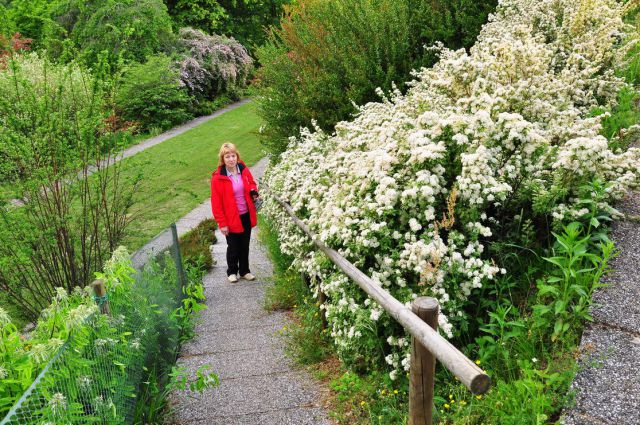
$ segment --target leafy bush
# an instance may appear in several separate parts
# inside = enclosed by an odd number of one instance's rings
[[[15,33],[9,38],[0,34],[0,70],[6,67],[8,59],[15,54],[20,54],[30,50],[32,40],[24,37],[19,33]]]
[[[6,7],[2,4],[0,4],[0,35],[7,36],[15,32],[15,28],[12,19],[9,14]]]
[[[249,48],[263,44],[266,37],[265,28],[278,22],[281,14],[283,5],[289,3],[289,0],[262,0],[258,1],[212,0],[197,0],[193,1],[175,0],[164,0],[176,27],[193,27],[210,34],[225,34],[233,37]]]
[[[192,118],[191,109],[191,100],[186,91],[181,85],[179,73],[174,61],[166,55],[154,55],[145,64],[133,64],[128,67],[121,78],[116,96],[116,104],[124,120],[138,122],[141,128],[148,131],[154,128],[166,129]]]
[[[7,8],[5,18],[13,26],[12,31],[18,31],[26,37],[34,40],[37,46],[45,45],[44,41],[47,32],[47,28],[51,21],[51,11],[58,3],[57,1],[43,0],[11,0]],[[0,5],[0,24],[3,24],[2,11],[4,7]],[[4,33],[5,29],[4,25],[0,25],[0,32]]]
[[[183,57],[179,62],[181,83],[186,87],[190,94],[199,98],[212,99],[221,93],[232,92],[237,88],[245,87],[247,77],[252,68],[252,60],[243,46],[234,39],[216,35],[210,36],[192,28],[181,28],[179,34],[178,45]]]
[[[195,228],[191,230],[180,238],[179,244],[183,262],[187,265],[206,271],[210,270],[213,265],[213,259],[209,247],[217,242],[215,231],[217,228],[217,223],[212,219],[207,219],[198,224]]]
[[[289,8],[278,29],[271,31],[268,42],[257,50],[258,61],[263,65],[258,74],[260,112],[265,121],[264,132],[265,142],[273,152],[280,153],[287,147],[288,136],[299,136],[299,127],[310,127],[312,120],[325,131],[331,131],[337,122],[351,117],[358,110],[354,105],[379,100],[376,89],[391,90],[394,82],[404,91],[404,81],[411,80],[411,70],[433,64],[435,57],[432,51],[423,49],[439,40],[453,48],[470,46],[488,14],[497,2],[493,0],[482,1],[460,0],[452,2],[436,2],[421,0],[392,1],[336,0],[329,1],[305,0]]]
[[[118,150],[126,136],[111,132],[105,122],[110,113],[103,102],[107,92],[101,79],[88,73],[76,64],[56,65],[34,53],[23,55],[12,55],[5,70],[0,70],[0,175],[3,181],[13,182],[12,194],[19,194],[24,206],[15,207],[5,199],[0,200],[0,288],[7,293],[28,317],[34,318],[47,306],[56,286],[70,291],[76,286],[85,286],[92,277],[92,271],[98,268],[115,248],[130,220],[128,214],[136,179],[126,181],[119,176],[120,164],[108,166],[106,160]]]
[[[356,120],[339,124],[333,137],[320,130],[303,132],[275,167],[268,169],[267,185],[289,203],[321,241],[337,250],[403,303],[421,295],[434,296],[441,304],[440,328],[444,334],[467,342],[482,305],[482,288],[501,283],[512,263],[491,249],[495,242],[511,243],[505,238],[531,223],[535,232],[529,246],[514,248],[512,252],[541,250],[549,243],[551,229],[561,230],[566,223],[585,220],[587,225],[600,216],[616,214],[610,204],[640,182],[640,149],[619,150],[601,134],[603,118],[589,116],[595,105],[611,106],[625,83],[611,69],[625,49],[616,50],[624,30],[623,7],[613,2],[593,4],[544,2],[533,4],[525,0],[512,0],[499,7],[492,22],[486,24],[471,52],[442,50],[440,62],[431,69],[423,69],[405,96],[398,92],[381,103],[370,103],[360,108]],[[338,354],[348,365],[391,368],[390,377],[402,376],[409,366],[408,355],[409,340],[395,322],[308,243],[275,202],[268,199],[264,210],[277,226],[284,252],[295,257],[296,268],[312,276],[329,299],[323,306]],[[566,304],[568,315],[584,313],[584,304]],[[599,196],[592,196],[598,181],[605,188]],[[560,318],[548,316],[553,328]]]
[[[110,423],[121,423],[132,417],[135,404],[136,423],[152,423],[151,416],[159,414],[151,408],[166,405],[166,400],[157,400],[159,394],[147,391],[146,385],[153,379],[161,391],[165,385],[172,389],[185,387],[186,372],[172,369],[184,332],[192,328],[194,315],[203,308],[204,297],[200,274],[191,274],[181,306],[177,290],[177,278],[175,264],[168,258],[162,267],[156,262],[151,263],[139,274],[132,268],[130,258],[125,249],[120,247],[97,276],[104,280],[108,292],[111,315],[99,314],[90,287],[76,289],[70,294],[59,287],[50,306],[43,311],[34,330],[26,337],[20,334],[7,315],[0,308],[0,374],[3,384],[0,388],[0,417],[4,416],[44,367],[48,363],[48,371],[16,413],[13,419],[25,417],[58,423],[104,420]],[[217,376],[199,372],[193,391],[217,384]]]
[[[167,49],[173,44],[173,35],[171,23],[166,7],[161,0],[98,0],[87,3],[80,0],[64,0],[51,13],[56,24],[50,30],[48,36],[62,42],[66,39],[71,40],[79,51],[80,57],[90,66],[97,62],[98,56],[106,51],[109,64],[117,67],[122,62],[144,62],[147,57]]]
[[[163,0],[166,6],[176,28],[191,27],[199,29],[207,33],[216,33],[220,32],[224,21],[229,18],[226,11],[219,1],[215,0],[192,0],[188,1],[180,0]]]

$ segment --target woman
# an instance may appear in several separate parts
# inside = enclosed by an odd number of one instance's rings
[[[233,143],[225,143],[220,147],[218,169],[213,173],[211,181],[211,204],[214,217],[227,241],[227,274],[229,282],[234,283],[238,281],[238,273],[241,278],[251,281],[255,279],[249,268],[249,250],[251,230],[257,223],[256,209],[253,202],[259,198],[256,184],[247,166],[240,159],[239,152]]]

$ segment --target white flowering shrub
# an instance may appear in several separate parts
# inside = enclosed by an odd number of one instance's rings
[[[441,49],[441,60],[431,69],[421,69],[406,96],[396,92],[381,102],[363,105],[354,121],[338,123],[335,136],[306,130],[281,157],[281,161],[267,172],[266,183],[296,211],[322,241],[342,254],[403,303],[424,295],[437,298],[441,306],[440,327],[447,336],[459,335],[469,321],[465,308],[477,302],[477,290],[506,270],[489,252],[490,244],[512,231],[515,215],[537,222],[547,218],[560,222],[580,215],[580,199],[587,183],[597,180],[607,182],[608,203],[638,184],[640,150],[615,151],[600,133],[602,116],[589,116],[595,106],[611,105],[624,82],[615,75],[615,65],[621,61],[629,42],[622,19],[622,5],[612,0],[504,0],[469,52]],[[346,362],[370,364],[383,359],[392,367],[391,378],[408,369],[409,341],[397,324],[310,244],[272,199],[265,204],[266,213],[278,227],[283,252],[295,256],[295,266],[311,275],[328,300],[323,307],[338,351]]]

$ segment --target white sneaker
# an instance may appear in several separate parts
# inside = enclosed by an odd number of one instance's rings
[[[242,279],[244,279],[250,281],[251,281],[255,280],[255,276],[253,274],[249,273],[248,273],[244,275],[243,274]]]
[[[232,283],[234,283],[238,282],[238,279],[236,275],[234,274],[228,276],[228,281]]]

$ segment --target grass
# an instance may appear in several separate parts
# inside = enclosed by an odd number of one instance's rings
[[[249,93],[248,89],[240,89],[236,95],[221,94],[213,101],[202,101],[200,107],[195,113],[194,119],[200,118],[204,116],[210,115],[246,97],[248,97]],[[144,132],[135,134],[130,138],[127,144],[124,148],[128,148],[136,145],[143,141],[161,134],[169,129],[162,130],[164,129],[154,127]],[[178,127],[187,124],[188,122],[176,125]]]
[[[251,102],[213,119],[189,131],[124,160],[122,170],[124,179],[134,179],[139,173],[142,177],[142,181],[136,192],[135,201],[132,211],[134,220],[128,229],[123,244],[133,251],[139,248],[170,225],[199,205],[210,196],[210,176],[217,166],[217,156],[220,144],[226,141],[236,144],[243,160],[250,166],[254,164],[265,155],[258,139],[258,132],[261,122]]]

